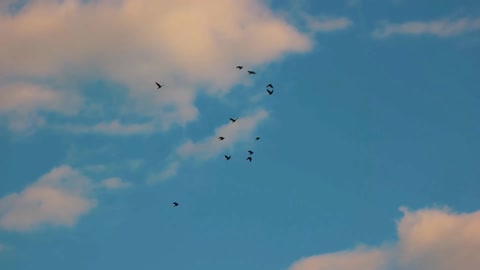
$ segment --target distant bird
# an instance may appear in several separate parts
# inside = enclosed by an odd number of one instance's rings
[[[218,137],[219,140],[224,140],[226,138],[219,136],[221,137]]]
[[[274,91],[275,90],[270,90],[266,89],[266,90],[270,96],[271,95],[272,95]]]
[[[256,137],[257,142],[259,139],[260,141],[260,137]]]
[[[248,151],[249,155],[252,155],[254,152],[250,150]]]
[[[269,84],[265,87],[270,88],[274,88],[272,84]]]
[[[236,122],[238,119],[238,117],[234,119],[233,118],[229,118],[232,123]]]
[[[240,70],[244,67],[242,66],[236,66],[237,67],[235,68]]]
[[[225,155],[226,160],[230,160],[231,158],[231,156],[229,156]]]
[[[247,157],[246,161],[247,160],[249,160],[250,163],[252,161],[252,157]]]
[[[249,76],[250,75],[255,74],[257,73],[253,71],[248,71]]]
[[[163,85],[161,85],[157,82],[154,83],[156,84],[158,88],[156,89],[160,89]]]
[[[179,204],[177,202],[173,202],[173,207],[177,207]]]

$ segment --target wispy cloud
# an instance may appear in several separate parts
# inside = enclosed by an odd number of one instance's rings
[[[119,114],[107,119],[94,118],[98,122],[89,126],[78,125],[71,121],[67,130],[81,132],[94,132],[109,135],[132,135],[166,130],[175,125],[185,125],[198,117],[195,99],[198,94],[203,93],[214,97],[227,92],[244,78],[245,74],[234,69],[238,63],[254,68],[274,60],[287,53],[308,51],[313,45],[309,36],[301,33],[260,0],[243,1],[189,0],[179,2],[167,0],[83,1],[51,1],[31,0],[15,14],[0,13],[0,32],[2,36],[2,49],[0,53],[0,81],[7,80],[17,83],[28,82],[32,84],[38,81],[53,81],[61,88],[69,86],[82,96],[86,95],[76,83],[81,79],[98,78],[115,81],[123,87],[116,95],[125,95],[122,115],[139,116],[147,122],[125,123],[110,119],[120,119]],[[52,97],[39,99],[22,96],[18,100],[26,99],[36,104],[51,104]],[[155,89],[155,80],[166,85],[160,91]],[[264,36],[269,36],[269,42],[264,42]],[[249,46],[242,46],[247,42]]]
[[[156,183],[177,175],[181,163],[189,159],[194,159],[198,161],[205,161],[213,158],[226,151],[233,152],[234,147],[242,142],[253,141],[255,137],[253,133],[263,121],[267,119],[270,113],[262,109],[258,109],[251,114],[240,118],[234,123],[227,123],[215,129],[212,135],[206,137],[199,141],[195,142],[190,139],[177,148],[175,152],[171,156],[172,161],[169,163],[163,171],[151,173],[147,178],[146,182],[151,184]],[[225,139],[221,141],[217,138],[221,136],[225,138]]]
[[[448,270],[453,269],[476,270],[480,264],[480,257],[477,255],[480,249],[480,211],[469,213],[457,214],[444,209],[424,209],[412,212],[402,207],[404,216],[397,224],[398,242],[393,244],[387,244],[377,248],[362,246],[350,250],[326,254],[305,258],[293,264],[290,270],[327,270],[331,269],[342,270],[362,269],[377,270],[397,269],[402,270]]]
[[[30,231],[47,224],[58,226],[63,226],[70,227],[74,225],[79,217],[85,214],[97,205],[96,200],[90,197],[92,186],[90,179],[68,166],[60,166],[41,177],[34,183],[26,188],[21,192],[8,195],[0,199],[0,228],[17,231]]]
[[[454,20],[450,19],[443,19],[431,21],[414,21],[399,23],[381,22],[379,26],[372,32],[372,36],[379,39],[386,38],[393,35],[432,35],[445,38],[473,31],[477,31],[480,30],[480,19],[464,18]]]
[[[47,225],[59,227],[73,227],[77,222],[80,217],[86,214],[97,206],[97,200],[95,197],[95,189],[104,188],[113,190],[131,187],[131,183],[127,182],[115,177],[106,179],[97,184],[79,171],[67,165],[63,165],[53,169],[28,186],[22,191],[18,193],[13,193],[0,198],[0,229],[22,232],[34,231]]]
[[[108,189],[123,189],[128,188],[132,186],[131,183],[123,181],[123,180],[117,177],[112,177],[114,178],[109,178],[104,180],[101,182],[101,186]]]
[[[318,18],[308,15],[303,15],[308,29],[313,32],[329,32],[341,30],[345,29],[353,25],[353,22],[349,18],[345,17],[329,17],[323,16]]]

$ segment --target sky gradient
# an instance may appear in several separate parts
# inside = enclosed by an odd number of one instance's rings
[[[75,269],[350,270],[480,270],[480,110],[480,3],[476,1],[419,1],[403,0],[373,1],[359,0],[340,1],[130,0],[65,1],[43,0],[20,1],[9,0],[0,2],[0,267],[9,270],[52,269]],[[264,87],[272,82],[274,95],[268,95]],[[253,149],[252,162],[244,160]],[[155,81],[165,85],[158,90]],[[229,117],[240,119],[230,124]],[[173,200],[181,204],[172,208]]]

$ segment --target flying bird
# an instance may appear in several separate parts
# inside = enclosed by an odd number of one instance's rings
[[[237,67],[235,68],[240,70],[244,67],[242,66],[236,66]]]
[[[177,202],[173,202],[173,207],[177,207],[179,204]]]
[[[226,160],[230,160],[231,158],[231,156],[229,156],[225,155]]]
[[[157,82],[154,83],[156,84],[158,88],[156,89],[160,89],[163,85],[161,85]]]
[[[217,138],[220,140],[224,140],[225,138],[221,136]]]
[[[252,155],[254,152],[250,150],[248,151],[249,155]]]
[[[236,122],[238,118],[238,117],[234,119],[233,118],[229,118],[232,123]]]
[[[265,87],[270,88],[274,88],[272,84],[269,84]]]
[[[260,141],[260,137],[256,137],[257,142],[259,139]]]
[[[255,74],[257,73],[253,71],[248,71],[249,76],[250,75]]]
[[[250,163],[252,161],[252,157],[247,157],[246,161],[247,160],[249,160]]]
[[[271,95],[272,95],[274,91],[275,90],[271,90],[267,89],[266,90],[270,96]]]

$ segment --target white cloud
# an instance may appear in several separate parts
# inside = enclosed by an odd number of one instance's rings
[[[119,171],[126,170],[133,172],[137,170],[141,167],[142,167],[145,161],[141,159],[128,159],[130,160],[118,161],[114,163],[94,164],[85,165],[82,167],[82,171],[88,172],[99,173],[111,173]]]
[[[121,179],[117,177],[112,177],[114,178],[109,178],[104,180],[101,182],[101,186],[108,189],[123,189],[131,187],[131,183],[126,182]]]
[[[174,176],[177,175],[180,164],[180,162],[176,161],[174,162],[170,162],[164,170],[158,173],[151,173],[147,178],[146,183],[151,184],[159,182],[165,180]]]
[[[48,112],[60,114],[71,115],[78,113],[81,107],[83,100],[76,92],[70,93],[67,91],[52,90],[38,85],[20,82],[20,83],[0,85],[0,114],[6,115],[11,129],[19,132],[33,129],[44,124],[45,121],[40,112]]]
[[[96,206],[97,202],[89,196],[92,189],[92,185],[90,180],[77,171],[68,166],[61,166],[53,169],[48,173],[39,178],[36,182],[26,188],[21,192],[7,195],[0,199],[0,228],[17,231],[32,231],[43,225],[63,226],[70,227],[76,224],[79,217],[85,214]]]
[[[468,32],[480,30],[480,19],[462,18],[457,20],[445,19],[430,21],[415,21],[400,23],[396,23],[382,22],[372,33],[373,38],[386,38],[392,35],[398,34],[407,35],[423,35],[427,34],[445,38],[462,34]]]
[[[199,160],[207,160],[227,149],[232,149],[236,143],[250,139],[253,140],[252,133],[260,123],[268,117],[268,112],[260,109],[253,114],[245,117],[241,117],[234,123],[228,123],[216,129],[214,134],[206,138],[199,142],[188,141],[177,149],[177,154],[182,158],[195,158]],[[225,140],[221,141],[218,140],[219,135],[225,137]],[[230,121],[227,118],[226,121]]]
[[[124,123],[111,119],[95,119],[101,122],[88,127],[72,123],[67,129],[80,132],[96,132],[110,135],[117,134],[126,135],[166,130],[173,125],[185,125],[197,117],[198,111],[194,104],[195,99],[202,89],[206,89],[203,93],[214,96],[228,92],[232,86],[245,79],[245,72],[234,69],[238,63],[250,68],[256,68],[291,52],[306,52],[313,46],[309,36],[299,32],[271,10],[261,0],[211,0],[199,1],[193,0],[175,1],[165,0],[125,1],[109,0],[89,1],[85,3],[79,0],[60,1],[48,0],[32,0],[16,14],[0,13],[0,32],[3,48],[0,52],[0,80],[53,81],[61,85],[72,85],[80,79],[101,77],[106,80],[114,80],[127,88],[123,115],[134,115],[149,118],[145,123]],[[155,90],[155,80],[166,85],[160,90]],[[264,42],[267,35],[269,42]]]
[[[404,208],[400,208],[404,215],[397,224],[398,242],[376,248],[358,247],[352,250],[308,257],[302,259],[291,266],[290,270],[352,270],[356,269],[385,270],[393,269],[400,270],[478,270],[480,265],[480,218],[480,211],[460,214],[453,213],[447,209],[425,209],[411,212]]]
[[[306,22],[308,29],[313,32],[329,32],[341,30],[345,29],[353,25],[353,22],[349,19],[345,17],[340,17],[336,18],[332,17],[326,17],[324,16],[317,18],[307,15],[303,15]]]

